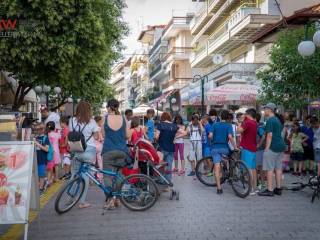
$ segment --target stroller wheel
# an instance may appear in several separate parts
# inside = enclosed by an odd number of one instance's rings
[[[174,193],[173,189],[170,189],[169,195],[169,199],[172,200],[173,200]]]
[[[176,192],[175,196],[176,194],[176,199],[178,202],[180,198],[179,197],[180,194],[178,190],[174,191]]]

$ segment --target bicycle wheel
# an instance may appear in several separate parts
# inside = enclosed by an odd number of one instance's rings
[[[210,186],[215,187],[216,185],[214,170],[214,166],[213,161],[211,157],[207,157],[197,161],[195,172],[196,172],[196,176],[200,182],[207,186]],[[221,177],[220,179],[221,185],[225,180],[225,178]]]
[[[317,175],[313,176],[309,179],[309,185],[312,190],[317,190],[319,188],[320,184],[319,180],[320,180]]]
[[[233,190],[238,197],[244,198],[248,196],[250,192],[252,187],[251,184],[251,175],[246,165],[241,161],[235,161],[233,165],[232,167],[231,165],[232,170],[230,178],[230,182]]]
[[[129,209],[133,211],[142,211],[146,210],[150,208],[154,205],[158,198],[159,192],[156,184],[149,176],[141,174],[133,174],[124,179],[120,186],[120,192],[121,194],[120,199],[123,205]]]
[[[85,185],[84,179],[78,176],[72,180],[65,185],[59,192],[55,201],[55,210],[58,214],[62,214],[67,212],[72,209],[73,206],[77,204],[77,203],[81,197],[84,191]]]

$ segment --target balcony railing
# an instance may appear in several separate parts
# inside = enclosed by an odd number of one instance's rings
[[[168,30],[169,30],[172,25],[181,26],[189,25],[193,17],[173,17],[166,27],[163,31],[163,34],[161,35],[165,35]]]
[[[260,14],[260,8],[248,7],[242,7],[231,16],[228,22],[228,26],[229,30],[231,29],[240,22],[246,17],[251,14]]]
[[[163,92],[166,92],[170,90],[176,89],[178,90],[182,88],[188,84],[192,81],[192,78],[175,78],[170,81],[162,85]]]
[[[185,56],[191,53],[191,52],[193,48],[189,47],[174,47],[170,49],[166,55],[165,54],[162,60],[165,61],[171,56],[173,55],[178,57],[179,56]]]
[[[152,55],[156,49],[160,46],[161,42],[161,38],[159,38],[149,52],[149,55]]]
[[[155,75],[161,71],[162,67],[162,65],[160,64],[158,65],[157,65],[155,69],[153,69],[150,73],[150,78],[154,77]]]
[[[190,28],[191,30],[199,24],[199,22],[201,22],[207,13],[208,7],[207,3],[204,3],[204,4],[200,10],[198,11],[194,17],[190,22]]]
[[[246,7],[241,7],[241,8],[237,10],[234,14],[233,13],[224,25],[223,25],[218,29],[210,36],[208,41],[209,43],[209,47],[213,46],[215,44],[229,33],[232,28],[233,28],[249,15],[252,14],[260,14],[260,8]]]

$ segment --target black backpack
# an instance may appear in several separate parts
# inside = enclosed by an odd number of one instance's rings
[[[73,119],[71,119],[72,125],[72,130],[68,135],[68,140],[69,148],[70,152],[85,152],[85,151],[87,147],[87,143],[90,139],[92,136],[92,135],[86,140],[85,141],[85,137],[83,134],[83,130],[86,128],[87,124],[81,129],[79,124],[77,124],[76,129],[78,125],[78,131],[74,128],[73,123]]]

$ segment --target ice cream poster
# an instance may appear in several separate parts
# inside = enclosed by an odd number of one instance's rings
[[[0,224],[22,223],[26,223],[28,219],[32,174],[32,170],[34,155],[34,146],[32,142],[0,142]]]

